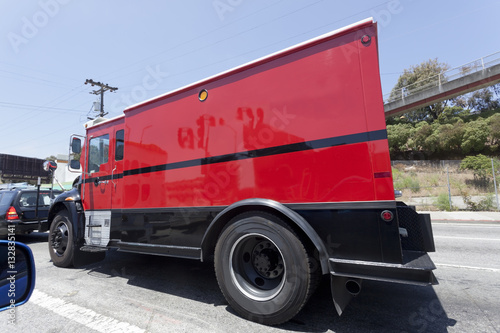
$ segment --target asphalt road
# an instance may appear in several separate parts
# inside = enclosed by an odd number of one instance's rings
[[[16,309],[16,325],[9,325],[7,312],[0,313],[0,327],[3,332],[240,332],[500,332],[500,224],[448,223],[433,224],[437,252],[431,255],[438,268],[435,272],[440,284],[433,287],[423,287],[368,281],[364,281],[362,292],[351,302],[341,318],[335,315],[327,279],[322,283],[305,308],[292,321],[276,327],[268,327],[241,319],[228,306],[217,285],[212,265],[189,260],[132,254],[110,251],[103,262],[76,269],[61,269],[52,265],[48,254],[46,233],[36,233],[26,236],[18,236],[18,240],[27,243],[34,251],[37,270],[36,290],[28,303]]]

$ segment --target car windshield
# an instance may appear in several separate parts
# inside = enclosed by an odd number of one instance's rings
[[[22,207],[35,207],[37,202],[37,193],[35,192],[26,192],[21,194],[19,201],[19,206]],[[40,192],[38,203],[39,206],[50,206],[51,202],[50,192]],[[53,192],[52,198],[54,198],[60,193],[57,193]]]

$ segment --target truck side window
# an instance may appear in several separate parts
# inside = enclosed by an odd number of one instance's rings
[[[116,133],[115,153],[115,161],[123,160],[124,156],[124,130],[118,130]]]
[[[90,139],[89,144],[89,162],[88,169],[90,173],[98,172],[101,164],[104,164],[108,162],[109,148],[109,133],[95,138]]]

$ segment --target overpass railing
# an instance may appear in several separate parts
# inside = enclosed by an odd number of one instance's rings
[[[423,80],[421,80],[397,90],[394,90],[389,93],[384,95],[384,104],[390,103],[431,88],[438,87],[445,83],[474,73],[480,71],[482,71],[492,66],[500,64],[500,51],[495,53],[494,53],[467,63],[442,72],[436,75]]]

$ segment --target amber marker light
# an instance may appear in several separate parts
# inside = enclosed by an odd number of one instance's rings
[[[202,102],[206,100],[208,96],[208,93],[206,89],[202,89],[204,90],[201,90],[198,96],[199,100]]]

